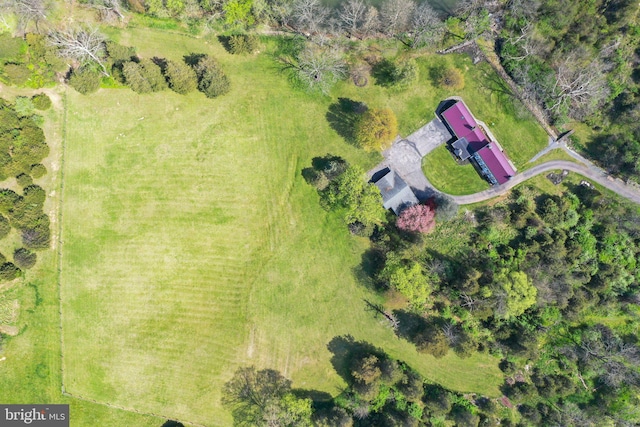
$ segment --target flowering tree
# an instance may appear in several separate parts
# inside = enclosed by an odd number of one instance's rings
[[[435,227],[435,210],[432,206],[426,205],[414,205],[403,210],[397,220],[396,224],[399,229],[412,232],[429,233]]]

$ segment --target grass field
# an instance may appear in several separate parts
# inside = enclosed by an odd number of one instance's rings
[[[337,393],[343,383],[332,368],[327,343],[336,336],[348,334],[376,345],[415,367],[428,378],[456,390],[498,395],[502,376],[493,358],[483,355],[463,360],[451,355],[439,360],[418,354],[410,343],[399,340],[364,309],[364,298],[379,301],[379,297],[357,282],[356,275],[366,242],[349,236],[339,219],[319,209],[316,192],[301,179],[300,172],[314,156],[332,152],[368,168],[380,159],[347,145],[330,127],[324,117],[331,101],[293,90],[268,56],[230,57],[217,42],[140,29],[110,34],[124,44],[135,44],[142,56],[159,55],[175,60],[192,51],[210,53],[219,58],[233,82],[230,95],[211,101],[196,93],[183,98],[169,92],[141,97],[127,90],[105,90],[86,98],[70,91],[69,97],[64,196],[62,282],[65,388],[72,394],[134,409],[211,425],[229,425],[229,414],[220,407],[220,388],[237,367],[247,364],[278,369],[294,380],[294,387]],[[374,90],[393,105],[405,129],[417,115],[412,109],[414,93],[386,93]],[[362,99],[374,98],[364,90]]]
[[[459,165],[452,156],[445,145],[441,145],[423,158],[423,163],[422,168],[425,175],[434,187],[439,190],[448,194],[455,195],[462,195],[471,194],[488,189],[489,185],[478,173],[471,164]]]

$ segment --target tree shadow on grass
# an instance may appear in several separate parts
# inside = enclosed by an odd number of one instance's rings
[[[383,59],[372,66],[371,73],[375,80],[375,84],[384,87],[388,87],[392,86],[395,82],[393,74],[395,70],[395,64],[388,59]]]
[[[370,248],[363,253],[361,259],[361,263],[353,268],[353,273],[358,282],[375,291],[384,291],[387,287],[377,279],[377,276],[384,266],[385,258],[385,254],[381,250],[374,248]]]
[[[185,426],[181,423],[177,421],[172,420],[168,420],[160,427],[183,427]]]
[[[393,313],[396,317],[398,321],[398,327],[396,330],[396,335],[400,338],[404,339],[410,342],[414,342],[416,337],[429,326],[427,321],[423,316],[403,310],[394,310]]]
[[[329,106],[328,112],[326,114],[326,118],[332,128],[349,143],[355,145],[355,126],[360,115],[368,109],[365,104],[361,102],[355,101],[345,98],[339,98],[337,102]]]
[[[377,356],[381,359],[385,358],[386,356],[383,350],[372,345],[364,341],[356,341],[353,336],[348,335],[334,337],[328,344],[327,347],[332,354],[331,362],[336,372],[349,384],[353,383],[352,368],[354,361],[362,358],[363,356],[372,354]]]

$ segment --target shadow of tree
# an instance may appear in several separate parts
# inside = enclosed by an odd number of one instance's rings
[[[403,310],[394,310],[393,313],[396,317],[398,321],[398,327],[396,330],[396,335],[410,342],[414,342],[416,337],[425,330],[430,327],[429,322],[423,317],[415,313],[413,313]]]
[[[382,59],[382,60],[372,65],[371,72],[372,78],[373,76],[375,80],[375,84],[384,87],[388,87],[392,86],[396,82],[393,76],[395,69],[395,64],[391,60],[387,59]]]
[[[345,98],[339,98],[337,102],[329,106],[328,112],[326,114],[326,118],[332,128],[350,144],[355,144],[355,136],[354,132],[356,123],[361,114],[365,112],[367,108],[365,104],[361,102],[355,101]]]
[[[172,420],[168,420],[161,426],[164,427],[183,427],[185,426],[181,423],[177,421]]]
[[[352,368],[354,361],[363,357],[363,356],[372,354],[377,356],[381,359],[385,357],[385,352],[369,343],[362,341],[356,341],[352,335],[347,335],[334,337],[328,344],[327,347],[333,354],[331,361],[335,371],[349,384],[353,383]]]
[[[381,283],[376,279],[378,274],[384,266],[385,256],[384,252],[379,249],[374,248],[370,248],[363,253],[361,257],[361,262],[353,268],[353,273],[359,282],[369,288],[377,291],[381,291],[385,290],[385,285]]]
[[[198,64],[199,61],[206,56],[206,54],[200,53],[191,53],[183,56],[183,59],[186,64],[192,67],[193,67]]]

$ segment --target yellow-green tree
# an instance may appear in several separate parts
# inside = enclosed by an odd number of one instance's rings
[[[398,126],[396,117],[392,110],[387,108],[379,109],[374,108],[366,111],[359,119],[356,123],[354,135],[358,144],[367,151],[380,151],[389,147],[398,133]]]
[[[524,272],[510,271],[503,269],[495,276],[494,281],[500,288],[496,295],[498,298],[498,306],[496,311],[504,318],[516,317],[522,314],[536,303],[537,290],[533,285],[531,280]]]

